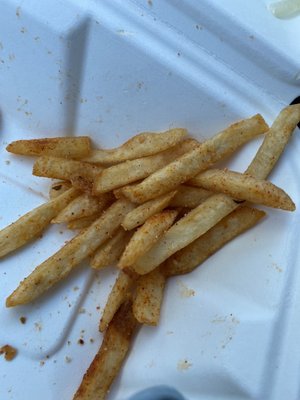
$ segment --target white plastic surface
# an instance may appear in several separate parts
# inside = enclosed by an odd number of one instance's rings
[[[0,186],[1,200],[0,227],[4,227],[22,214],[45,200],[49,184],[47,180],[31,176],[32,160],[10,155],[4,149],[7,143],[17,138],[85,134],[91,135],[95,143],[107,147],[116,146],[133,134],[145,130],[162,130],[175,126],[187,127],[192,135],[202,138],[208,137],[235,120],[260,112],[270,123],[281,108],[300,94],[300,47],[300,16],[290,20],[278,20],[268,11],[268,1],[204,0],[139,0],[33,1],[2,0],[0,16]],[[172,279],[168,284],[159,328],[144,327],[139,331],[125,366],[112,388],[109,399],[124,400],[137,391],[156,384],[169,384],[181,391],[187,400],[232,399],[299,400],[300,351],[298,344],[300,332],[299,256],[297,250],[299,212],[291,213],[268,210],[268,218],[253,229],[226,246],[192,274]],[[4,309],[5,298],[32,269],[72,236],[60,227],[53,227],[35,243],[0,261],[0,345],[8,343],[18,348],[18,356],[10,364],[0,357],[0,400],[53,399],[67,400],[71,398],[101,342],[97,324],[116,275],[113,269],[95,275],[83,263],[72,276],[33,305],[12,309]],[[271,179],[289,193],[299,208],[299,131],[294,136]],[[232,162],[232,168],[243,171],[259,146],[259,140],[246,146]],[[24,326],[18,321],[22,315],[28,319]],[[77,344],[81,336],[86,344]]]

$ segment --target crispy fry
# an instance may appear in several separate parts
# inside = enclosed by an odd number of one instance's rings
[[[203,235],[183,249],[173,255],[163,264],[161,269],[166,276],[170,276],[184,274],[191,272],[195,268],[231,240],[256,224],[265,216],[265,212],[255,209],[247,207],[240,207],[234,211],[223,219]]]
[[[95,180],[93,190],[95,194],[104,193],[119,187],[139,180],[148,176],[152,173],[161,168],[185,153],[200,146],[199,142],[193,139],[187,139],[178,145],[169,149],[154,155],[150,156],[127,161],[112,166],[104,170]]]
[[[130,300],[123,304],[115,315],[106,332],[100,349],[83,378],[80,386],[75,395],[73,400],[104,400],[114,379],[118,374],[127,353],[130,347],[130,343],[134,333],[138,327],[138,323],[134,317],[132,311],[132,304]]]
[[[118,262],[123,252],[131,237],[131,232],[127,232],[121,227],[114,236],[107,241],[98,249],[96,251],[92,256],[90,262],[91,267],[97,269],[101,269],[107,266],[113,265]]]
[[[89,137],[83,136],[77,137],[61,137],[25,140],[18,140],[11,143],[6,147],[6,150],[12,153],[16,154],[32,156],[46,155],[51,156],[70,158],[79,158],[88,156],[91,150],[91,142]]]
[[[210,169],[198,175],[188,182],[188,183],[211,191],[224,193],[238,200],[247,200],[253,203],[260,204],[267,206],[290,211],[295,211],[295,205],[289,196],[281,189],[270,182],[261,179],[257,179],[249,175],[227,170]]]
[[[23,304],[27,304],[46,292],[55,284],[63,279],[83,260],[91,254],[115,232],[120,225],[124,217],[134,206],[130,202],[123,200],[118,200],[107,210],[88,228],[79,234],[70,241],[57,252],[37,267],[28,277],[23,280],[15,291],[7,298],[6,303],[7,307],[10,307]]]
[[[176,190],[167,194],[161,196],[153,200],[151,200],[139,206],[126,215],[122,223],[123,229],[129,230],[133,229],[141,225],[149,218],[153,215],[161,211],[166,207],[167,207],[169,203],[176,193]]]
[[[104,332],[113,318],[115,314],[119,308],[125,301],[128,297],[130,295],[131,289],[135,281],[134,277],[120,270],[119,274],[111,291],[104,309],[102,317],[100,321],[99,328],[100,332]]]
[[[67,181],[57,181],[53,183],[52,183],[49,190],[49,196],[50,200],[52,200],[59,196],[61,194],[65,192],[71,188],[71,183]]]
[[[102,172],[103,168],[82,161],[70,160],[64,158],[45,156],[40,156],[35,162],[33,168],[33,175],[51,178],[66,180],[71,181],[74,186],[80,189],[84,190],[91,189],[94,178]]]
[[[136,296],[133,302],[133,313],[135,317],[140,323],[148,325],[158,325],[159,320],[160,316],[160,311],[163,298],[164,290],[166,279],[165,275],[161,272],[159,268],[157,268],[150,273],[140,277],[137,281]]]
[[[161,237],[166,230],[173,224],[178,212],[174,210],[172,211],[168,210],[154,215],[147,219],[145,223],[136,231],[126,247],[124,252],[122,255],[118,265],[120,268],[124,268],[128,267],[132,265],[141,257],[151,249],[154,245]]]
[[[213,193],[207,190],[201,188],[188,186],[189,185],[181,185],[176,189],[177,193],[171,200],[169,204],[170,207],[175,207],[194,208],[198,206],[202,202],[212,195]]]
[[[107,165],[108,164],[114,164],[128,160],[132,160],[137,158],[149,156],[158,153],[176,145],[184,139],[187,135],[187,129],[175,128],[162,133],[144,132],[133,137],[126,142],[121,146],[117,148],[108,150],[100,149],[102,150],[94,150],[90,156],[84,159],[85,161]]]
[[[202,171],[208,168],[218,161],[230,155],[239,147],[256,136],[266,131],[268,127],[262,117],[259,114],[251,118],[243,120],[232,125],[212,138],[207,140],[195,149],[190,151],[185,154],[161,169],[153,173],[139,184],[133,187],[124,187],[122,192],[127,198],[136,203],[142,203],[156,197],[175,189],[179,185],[187,181]]]
[[[101,213],[112,201],[113,197],[110,193],[106,193],[96,197],[85,193],[79,196],[70,203],[50,222],[55,223],[60,223],[73,221],[73,220]]]
[[[210,197],[196,208],[191,211],[170,228],[163,236],[160,241],[155,244],[150,250],[136,261],[131,267],[136,273],[143,275],[150,272],[164,261],[170,256],[201,236],[228,214],[238,207],[234,200],[223,194],[217,194]]]
[[[300,103],[295,105],[289,106],[282,110],[277,117],[269,130],[265,136],[264,140],[255,157],[247,169],[246,173],[259,179],[266,179],[282,153],[292,134],[300,120]]]
[[[79,230],[84,229],[90,226],[94,221],[100,217],[101,213],[100,213],[85,217],[84,217],[68,222],[67,227],[68,229],[73,230]]]
[[[16,221],[0,231],[0,258],[24,245],[41,234],[46,227],[50,224],[51,219],[57,215],[64,207],[78,195],[78,191],[74,189],[70,189],[56,198],[30,211]]]

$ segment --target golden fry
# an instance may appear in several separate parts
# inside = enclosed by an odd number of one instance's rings
[[[163,151],[174,146],[183,140],[187,135],[186,129],[176,128],[162,133],[144,132],[133,137],[118,148],[106,150],[94,150],[90,156],[84,159],[85,161],[107,165],[114,164],[128,160],[132,160],[137,158],[149,156]]]
[[[257,179],[249,175],[227,170],[210,169],[198,175],[188,182],[191,184],[215,192],[220,192],[228,195],[237,200],[246,200],[258,204],[290,211],[295,211],[295,205],[289,196],[281,189],[270,182],[261,179]]]
[[[119,308],[125,301],[131,293],[131,289],[135,281],[135,278],[124,272],[120,271],[118,276],[112,289],[110,293],[106,304],[103,313],[99,326],[99,331],[104,332],[113,318],[115,314]]]
[[[113,381],[117,376],[129,349],[132,338],[134,333],[138,327],[138,323],[134,317],[132,311],[132,305],[131,301],[127,301],[120,308],[114,317],[105,333],[101,347],[84,376],[82,381],[73,399],[74,400],[104,400]]]
[[[71,201],[78,195],[78,191],[74,189],[70,189],[56,198],[30,211],[16,221],[0,231],[0,258],[24,245],[41,234],[50,223],[51,220]]]
[[[83,260],[91,254],[103,243],[112,236],[120,225],[124,217],[134,206],[129,201],[123,200],[118,200],[108,209],[88,228],[80,233],[53,255],[41,264],[26,278],[20,283],[18,287],[6,300],[6,306],[11,307],[23,304],[27,304],[37,298],[48,290],[55,284],[68,276],[71,271]]]
[[[256,224],[265,216],[265,212],[260,210],[247,207],[240,207],[234,211],[219,222],[203,235],[186,247],[172,255],[162,266],[163,273],[167,276],[179,275],[189,273],[227,243],[231,240]]]
[[[187,181],[202,171],[208,168],[218,161],[230,155],[239,147],[256,136],[266,131],[268,127],[262,117],[259,114],[251,118],[243,120],[232,125],[212,138],[207,140],[195,149],[190,151],[185,154],[161,169],[153,173],[139,184],[133,187],[124,187],[122,193],[133,202],[138,203],[142,203],[156,197],[175,189],[181,184]]]
[[[18,140],[11,143],[6,147],[6,150],[12,153],[17,154],[31,156],[38,156],[43,155],[60,157],[69,158],[79,158],[88,156],[91,150],[91,142],[89,137],[83,136],[77,137],[61,137],[25,140]]]
[[[136,231],[127,245],[124,251],[118,264],[119,267],[122,268],[130,267],[132,265],[149,250],[153,247],[155,243],[159,240],[165,231],[173,224],[178,212],[169,210],[154,215],[147,219],[145,223]]]
[[[175,207],[194,208],[196,207],[213,194],[213,193],[207,190],[201,188],[185,185],[181,185],[176,189],[177,193],[171,200],[169,204],[170,207]]]
[[[65,192],[71,188],[71,183],[67,181],[57,181],[53,183],[52,183],[49,190],[49,196],[50,200],[52,200],[59,196],[61,194]]]

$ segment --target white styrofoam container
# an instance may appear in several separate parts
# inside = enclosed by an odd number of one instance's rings
[[[52,0],[2,0],[0,7],[0,186],[1,200],[0,227],[4,227],[25,212],[44,201],[49,182],[31,175],[32,160],[5,153],[5,144],[17,138],[86,134],[91,136],[96,144],[106,147],[116,146],[137,132],[147,130],[158,131],[177,126],[187,127],[192,135],[202,138],[208,137],[235,120],[260,112],[270,124],[279,110],[300,94],[300,30],[299,17],[289,20],[278,20],[268,11],[268,1],[174,0]],[[189,275],[171,279],[168,284],[159,328],[144,327],[139,331],[125,366],[112,388],[108,399],[124,400],[137,391],[153,385],[164,384],[175,386],[188,400],[217,399],[300,399],[300,353],[298,342],[300,331],[300,277],[297,245],[299,212],[288,213],[267,209],[268,217],[256,227],[227,245],[200,268]],[[98,322],[116,273],[113,269],[94,274],[83,263],[72,276],[34,304],[14,309],[5,309],[5,299],[23,278],[72,236],[55,225],[40,240],[2,260],[0,266],[0,345],[8,343],[18,348],[18,356],[10,364],[0,359],[0,399],[71,399],[101,342]],[[288,192],[299,207],[299,139],[296,133],[270,179]],[[259,140],[246,146],[232,162],[232,167],[243,172],[260,144]],[[24,326],[18,321],[22,315],[28,319]],[[77,343],[81,336],[86,343],[82,346]],[[180,367],[186,359],[189,368]]]

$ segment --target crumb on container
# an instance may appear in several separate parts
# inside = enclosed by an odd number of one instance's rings
[[[7,361],[11,361],[15,358],[17,354],[17,350],[13,347],[12,346],[7,344],[7,345],[2,346],[0,349],[0,355],[4,354],[5,360]]]

